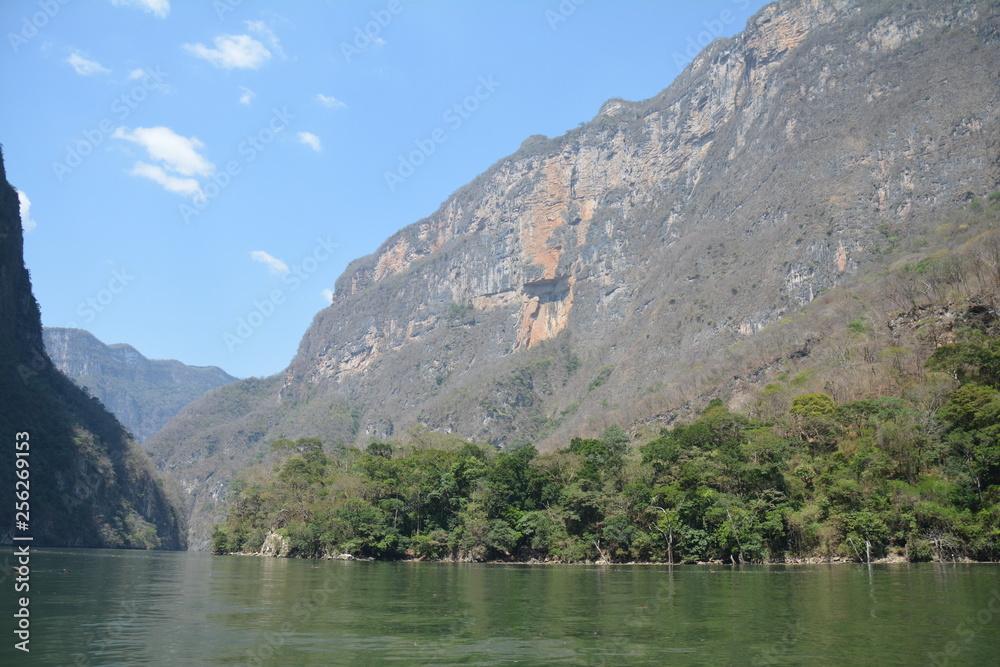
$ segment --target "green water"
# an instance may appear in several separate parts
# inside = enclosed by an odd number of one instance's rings
[[[9,628],[0,655],[0,664],[140,665],[259,664],[272,665],[457,664],[758,665],[793,664],[1000,664],[1000,567],[992,565],[772,566],[548,566],[430,563],[323,562],[245,557],[215,557],[205,554],[62,549],[36,551],[31,561],[31,655],[15,651]],[[12,598],[13,581],[3,581],[5,604]]]

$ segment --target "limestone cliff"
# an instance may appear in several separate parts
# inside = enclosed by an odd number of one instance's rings
[[[237,380],[219,368],[189,366],[175,360],[150,360],[130,345],[124,344],[106,345],[88,332],[79,329],[49,328],[42,330],[46,350],[56,367],[79,386],[84,387],[104,404],[141,444],[147,440],[184,406],[210,390]]]
[[[982,27],[996,17],[985,3],[926,3],[901,12],[888,4],[811,0],[770,5],[750,21],[744,34],[711,45],[669,89],[647,102],[609,101],[592,122],[557,139],[534,138],[448,199],[435,214],[395,234],[373,255],[355,263],[338,282],[334,305],[318,315],[285,377],[284,395],[292,396],[303,386],[334,387],[373,412],[378,395],[389,395],[397,422],[419,421],[500,442],[511,434],[479,426],[491,417],[481,410],[455,423],[438,409],[400,416],[400,405],[428,405],[430,381],[447,375],[449,385],[485,364],[522,353],[547,341],[573,337],[574,353],[616,363],[609,386],[654,380],[666,367],[750,335],[839,282],[880,253],[884,226],[915,224],[941,206],[954,206],[968,187],[986,188],[996,166],[996,85],[987,64],[996,51]],[[425,362],[420,369],[398,366],[415,346]],[[475,343],[459,342],[454,319],[459,312]]]
[[[1000,178],[1000,95],[995,64],[1000,61],[1000,21],[995,3],[967,1],[894,3],[847,0],[790,0],[766,6],[737,37],[712,43],[664,92],[644,102],[608,101],[593,120],[558,138],[534,137],[448,198],[434,214],[397,232],[373,254],[354,262],[337,283],[333,305],[318,314],[286,372],[243,388],[246,411],[222,427],[217,417],[236,392],[208,396],[169,424],[151,446],[160,465],[176,471],[196,498],[196,525],[225,493],[225,477],[279,434],[362,444],[372,438],[393,438],[416,426],[456,433],[502,446],[528,440],[550,448],[614,422],[630,423],[666,409],[694,371],[820,294],[871,269],[899,235],[931,227],[941,211],[953,211],[968,191],[990,193]],[[638,63],[654,77],[667,78],[661,66]]]

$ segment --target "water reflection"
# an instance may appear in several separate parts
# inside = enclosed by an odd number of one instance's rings
[[[991,592],[1000,588],[997,566],[940,565],[718,566],[549,566],[412,563],[321,562],[183,554],[84,550],[47,550],[36,555],[32,583],[32,657],[42,664],[365,664],[394,661],[410,664],[494,664],[498,661],[557,664],[682,664],[921,663],[959,637],[956,629],[989,604]],[[962,645],[962,662],[988,664],[1000,625],[1000,615],[976,626],[972,641]],[[14,664],[11,646],[0,648],[0,664]]]

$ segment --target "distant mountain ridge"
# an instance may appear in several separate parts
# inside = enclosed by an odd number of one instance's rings
[[[238,380],[218,367],[198,367],[186,365],[177,360],[150,360],[128,344],[105,344],[85,330],[47,327],[42,330],[46,350],[56,367],[81,387],[85,387],[104,404],[141,443],[145,442],[183,407],[211,389]]]
[[[334,303],[316,316],[288,370],[271,378],[248,380],[215,390],[179,413],[149,444],[157,464],[179,476],[194,500],[192,544],[203,547],[231,475],[266,453],[270,440],[303,437],[360,445],[422,429],[455,433],[499,446],[530,442],[551,450],[577,436],[594,436],[611,423],[633,424],[667,412],[702,390],[733,349],[811,303],[819,295],[877,269],[902,236],[932,229],[973,195],[986,196],[1000,184],[1000,91],[994,68],[1000,60],[1000,19],[995,3],[957,0],[899,3],[849,0],[788,0],[767,5],[734,38],[713,42],[663,93],[643,102],[609,100],[594,119],[556,139],[536,136],[449,197],[434,214],[402,229],[369,256],[355,260],[337,282]],[[788,342],[808,353],[808,339]]]
[[[16,526],[13,497],[0,509],[0,543],[11,543],[14,536],[31,538],[31,546],[110,547],[182,549],[187,545],[183,514],[171,488],[160,479],[144,453],[113,416],[54,367],[44,348],[40,315],[23,258],[23,237],[17,193],[7,180],[0,151],[0,437],[5,443],[6,460],[0,471],[0,487],[14,495],[15,482],[22,482],[24,513]],[[26,468],[18,464],[15,478],[15,442],[28,445],[18,449],[18,456],[29,462]]]

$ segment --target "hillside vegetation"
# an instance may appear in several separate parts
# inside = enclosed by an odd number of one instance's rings
[[[789,321],[777,323],[760,338],[757,355],[817,328],[827,330],[806,345],[768,363],[755,384],[709,402],[697,417],[648,436],[649,424],[635,437],[613,425],[597,439],[573,438],[563,451],[542,455],[530,443],[502,450],[423,429],[398,442],[373,441],[365,451],[308,438],[274,442],[278,463],[251,471],[234,488],[235,503],[212,539],[215,552],[264,552],[275,555],[314,557],[343,553],[378,558],[529,559],[575,561],[765,562],[815,557],[865,560],[898,556],[911,561],[1000,558],[1000,344],[997,308],[1000,276],[1000,193],[984,201],[971,198],[967,210],[935,231],[938,241],[955,247],[931,249],[929,239],[910,239],[923,253],[900,249],[891,269],[863,284],[834,292]]]

